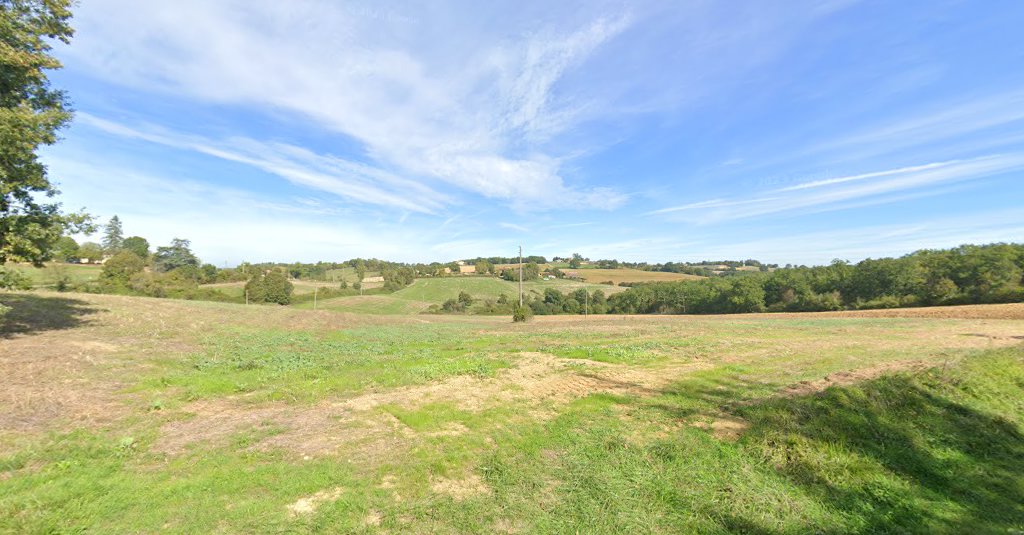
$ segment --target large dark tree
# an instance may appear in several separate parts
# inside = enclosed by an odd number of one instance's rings
[[[114,215],[104,228],[103,244],[105,251],[109,254],[114,254],[123,248],[124,238],[122,224],[118,216]]]
[[[197,268],[200,264],[199,260],[192,252],[190,248],[190,241],[185,239],[174,238],[169,246],[158,247],[153,256],[154,265],[160,272],[168,272],[176,269],[190,266]]]
[[[66,230],[91,232],[95,229],[85,214],[62,214],[59,203],[46,201],[58,193],[38,157],[38,148],[57,142],[57,132],[71,121],[71,113],[65,93],[51,87],[46,72],[61,67],[60,63],[50,54],[53,41],[68,43],[74,32],[69,24],[71,0],[0,0],[0,264],[9,261],[23,261],[39,265],[51,258],[55,244]]]

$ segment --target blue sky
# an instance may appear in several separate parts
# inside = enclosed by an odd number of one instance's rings
[[[72,46],[56,48],[66,67],[51,78],[69,93],[77,111],[75,123],[44,157],[69,209],[83,206],[104,220],[117,213],[129,235],[140,234],[158,246],[182,236],[209,262],[340,260],[359,256],[418,262],[514,253],[520,242],[528,254],[657,261],[747,257],[786,264],[884,256],[968,243],[1024,241],[1024,3],[1015,1],[565,2],[311,2],[182,0],[171,2],[88,0],[77,8]]]

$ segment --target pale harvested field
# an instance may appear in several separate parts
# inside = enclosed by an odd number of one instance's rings
[[[575,271],[587,282],[594,283],[603,283],[610,281],[616,285],[622,282],[667,282],[685,280],[697,280],[703,278],[698,276],[688,274],[650,271],[630,269],[580,269]]]

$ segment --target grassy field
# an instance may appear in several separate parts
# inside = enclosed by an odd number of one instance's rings
[[[703,278],[698,276],[680,273],[647,271],[625,268],[618,269],[583,269],[577,270],[579,276],[589,283],[603,283],[610,280],[613,284],[618,284],[621,282],[659,282],[685,280],[695,280]]]
[[[363,314],[398,315],[417,314],[427,309],[432,303],[393,297],[389,295],[368,295],[366,296],[351,296],[321,300],[316,303],[317,310],[328,310],[338,312],[343,312]],[[306,301],[293,306],[297,308],[311,310],[314,306],[313,301]]]
[[[436,303],[440,303],[448,299],[456,298],[461,291],[466,291],[475,298],[496,300],[502,292],[510,298],[518,295],[518,284],[494,277],[460,276],[456,277],[430,278],[418,279],[410,286],[392,294],[396,298]],[[609,286],[562,279],[524,281],[524,292],[536,296],[542,296],[545,288],[554,288],[562,292],[570,292],[584,287],[589,291],[601,290],[608,295],[624,289]]]
[[[0,405],[0,532],[137,532],[744,533],[1017,533],[1024,526],[1024,304],[848,313],[686,317],[539,317],[522,326],[496,317],[399,315],[389,317],[278,307],[39,292],[0,295],[12,310],[0,331],[0,373],[5,379]]]
[[[479,300],[496,300],[503,293],[511,299],[518,295],[518,284],[491,277],[445,277],[418,279],[410,286],[391,294],[370,296],[349,296],[322,300],[317,303],[317,309],[364,314],[396,315],[415,314],[425,311],[429,306],[442,304],[445,300],[457,298],[461,291],[466,291]],[[599,289],[609,294],[625,289],[568,280],[551,280],[524,282],[524,293],[535,296],[542,296],[545,288],[555,288],[563,292],[568,292],[583,288],[593,291]],[[294,306],[303,309],[313,309],[313,302],[304,302]]]
[[[316,288],[330,288],[335,289],[339,287],[339,283],[316,281],[312,281],[292,280],[294,295],[312,294]],[[215,289],[227,295],[235,297],[244,297],[246,281],[240,281],[238,282],[218,283],[201,285],[204,288],[210,288]],[[371,284],[367,284],[367,288],[371,287]]]
[[[49,287],[53,285],[57,274],[62,271],[69,275],[73,283],[80,283],[98,279],[102,270],[102,265],[71,264],[57,263],[50,263],[41,269],[28,264],[7,264],[5,267],[14,269],[27,276],[35,287]]]

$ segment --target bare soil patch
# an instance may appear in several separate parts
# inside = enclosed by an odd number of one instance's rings
[[[310,496],[302,498],[287,506],[290,516],[295,516],[312,514],[323,503],[336,501],[344,491],[340,486],[335,488],[320,491]]]
[[[434,492],[451,496],[455,501],[461,501],[476,496],[490,493],[490,489],[477,474],[471,474],[461,479],[437,478],[432,482],[431,488]]]
[[[715,417],[711,422],[703,421],[693,422],[692,426],[709,431],[716,438],[720,440],[733,442],[739,439],[742,434],[749,426],[748,422],[740,418],[734,416],[721,414]]]
[[[258,441],[258,448],[283,448],[303,456],[319,456],[346,453],[352,457],[371,461],[404,450],[418,436],[452,436],[465,432],[466,428],[455,422],[435,432],[416,433],[400,423],[392,415],[376,409],[383,405],[396,405],[411,409],[433,402],[453,403],[462,410],[476,411],[508,403],[517,403],[526,411],[542,416],[547,413],[536,410],[544,403],[562,403],[597,392],[637,395],[650,395],[685,371],[701,368],[703,364],[678,365],[668,369],[649,369],[565,359],[542,353],[523,353],[516,367],[502,371],[494,378],[461,376],[434,383],[361,394],[346,400],[325,401],[312,406],[298,406],[276,403],[253,405],[240,397],[194,402],[184,409],[191,417],[164,424],[153,450],[171,455],[182,453],[191,445],[199,443],[227,444],[231,438],[244,431],[273,427],[280,431]]]

